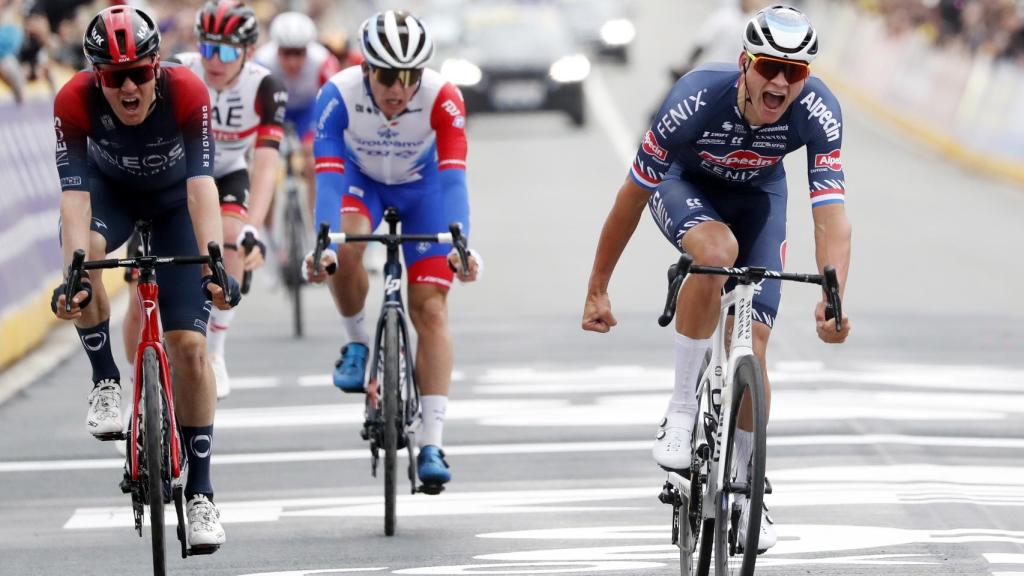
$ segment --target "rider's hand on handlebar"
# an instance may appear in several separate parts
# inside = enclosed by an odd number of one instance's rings
[[[842,330],[837,332],[836,327],[835,318],[825,321],[825,310],[826,304],[823,302],[818,302],[815,309],[816,328],[818,336],[824,343],[843,343],[849,335],[850,329],[848,316],[844,313],[842,317]]]
[[[477,280],[482,276],[484,269],[484,264],[482,256],[475,249],[468,249],[468,274],[463,274],[461,262],[457,250],[453,248],[448,255],[448,267],[455,272],[458,279],[462,282],[472,282]]]
[[[588,294],[585,305],[582,321],[582,328],[586,331],[592,331],[602,333],[607,333],[613,326],[617,325],[617,321],[612,313],[609,296],[606,292],[599,294]]]
[[[228,310],[238,305],[241,300],[241,293],[239,283],[232,277],[227,275],[227,296],[225,296],[225,290],[215,282],[215,278],[212,274],[203,277],[202,282],[202,288],[215,307],[221,310]]]
[[[249,253],[244,255],[244,270],[249,271],[263,266],[265,262],[266,250],[266,246],[261,240],[257,229],[250,224],[245,224],[237,237],[235,243],[236,246],[242,247],[247,233],[251,233],[256,242],[254,247]]]
[[[63,283],[54,289],[51,300],[51,309],[57,317],[63,320],[72,320],[82,317],[82,310],[91,302],[92,294],[91,284],[88,278],[83,277],[81,280],[82,287],[72,299],[72,309],[70,313],[66,312],[66,283]]]
[[[337,268],[338,260],[337,253],[330,248],[323,250],[320,260],[320,268],[318,274],[314,274],[313,265],[313,253],[311,252],[306,255],[303,265],[303,275],[308,282],[319,284],[325,281],[329,275],[333,275]]]

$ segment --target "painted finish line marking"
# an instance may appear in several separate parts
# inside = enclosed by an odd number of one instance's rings
[[[780,447],[815,446],[897,445],[962,448],[966,447],[1017,450],[1024,449],[1024,439],[893,435],[806,435],[802,436],[780,436],[768,439],[768,445]],[[483,456],[525,454],[586,453],[610,451],[650,451],[651,441],[636,441],[499,444],[451,446],[445,448],[446,453],[453,456]],[[261,464],[358,460],[368,457],[368,449],[350,449],[349,450],[299,451],[235,454],[217,454],[211,462],[217,466],[248,464]],[[120,469],[124,463],[124,458],[103,458],[99,459],[82,459],[0,462],[0,473]]]
[[[1012,468],[980,468],[973,466],[910,465],[906,466],[856,466],[781,470],[772,477],[780,479],[769,502],[776,511],[777,526],[785,526],[786,507],[879,506],[966,503],[979,507],[1024,507],[1024,470]],[[649,484],[610,488],[572,488],[545,490],[466,492],[453,491],[441,499],[399,494],[402,517],[427,517],[516,514],[571,513],[646,510],[660,505],[653,503],[659,488],[657,481]],[[383,496],[328,497],[242,501],[219,500],[222,523],[265,523],[291,518],[377,518],[383,514]],[[64,525],[64,529],[101,529],[132,526],[133,522],[132,508],[127,506],[77,508]],[[1024,533],[979,528],[946,531],[951,542],[1000,542],[1024,544]],[[1000,478],[1003,484],[980,484],[978,478]],[[168,507],[167,522],[174,522],[173,511]]]

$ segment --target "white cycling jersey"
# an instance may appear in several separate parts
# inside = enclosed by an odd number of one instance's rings
[[[274,42],[270,42],[257,49],[255,56],[256,61],[267,68],[284,83],[289,95],[288,110],[311,107],[315,105],[317,94],[320,88],[326,80],[340,69],[338,61],[329,50],[319,43],[312,43],[308,46],[305,61],[303,67],[297,76],[286,75],[280,65],[278,57],[278,45]]]
[[[207,84],[212,108],[211,118],[213,134],[216,141],[214,164],[214,177],[219,178],[227,174],[247,168],[247,153],[250,147],[269,146],[277,148],[283,136],[283,124],[288,95],[280,81],[266,68],[250,60],[244,64],[237,80],[228,88],[219,92]],[[200,54],[192,52],[179,54],[174,57],[202,79],[206,79]]]
[[[323,153],[317,155],[317,171],[332,170],[343,172],[346,159],[350,159],[360,172],[383,184],[392,185],[414,182],[424,178],[426,169],[465,169],[466,149],[464,133],[465,119],[461,95],[439,72],[424,68],[420,87],[409,102],[404,112],[389,120],[376,108],[360,67],[351,67],[334,75],[324,87],[318,107],[317,138]],[[343,139],[343,148],[337,140],[340,135]]]

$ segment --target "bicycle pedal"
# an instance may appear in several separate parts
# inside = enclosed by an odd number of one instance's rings
[[[430,495],[437,495],[444,491],[445,486],[440,484],[423,484],[418,487],[416,491],[422,493]]]
[[[124,431],[120,431],[116,432],[101,434],[93,434],[93,437],[101,441],[109,441],[126,440],[127,436]]]
[[[772,494],[772,487],[771,483],[767,477],[765,477],[765,483],[764,494]]]
[[[213,554],[220,549],[220,545],[202,545],[198,546],[190,546],[187,551],[188,556],[205,555]]]

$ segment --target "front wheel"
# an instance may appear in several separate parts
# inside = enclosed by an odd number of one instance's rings
[[[729,428],[724,436],[725,457],[720,461],[725,471],[725,481],[716,500],[715,541],[716,575],[753,576],[758,550],[765,480],[767,416],[762,372],[758,360],[753,355],[739,358],[734,374],[733,391]],[[745,390],[750,390],[750,399],[753,415],[752,448],[751,457],[745,478],[732,478],[738,457],[734,449],[734,440],[741,402]],[[738,525],[742,520],[738,507],[745,495],[748,499],[749,513],[746,518],[747,522],[745,526]],[[742,555],[730,561],[730,556],[742,549]],[[738,537],[742,528],[745,537],[741,542]]]
[[[144,441],[147,497],[149,508],[154,575],[161,576],[165,575],[164,521],[164,507],[163,478],[165,474],[163,453],[164,405],[160,378],[161,368],[155,352],[151,347],[144,350],[142,371],[144,412]]]
[[[293,316],[293,330],[295,338],[301,338],[304,333],[301,293],[303,281],[302,274],[302,263],[305,257],[304,253],[305,235],[306,226],[300,196],[300,190],[292,185],[287,192],[287,202],[285,210],[287,253],[287,264],[284,269],[286,287],[292,300]]]
[[[399,400],[400,374],[400,352],[399,319],[398,312],[390,307],[385,313],[385,322],[383,340],[384,375],[381,392],[383,397],[383,430],[385,454],[384,463],[385,493],[385,534],[389,536],[394,535],[396,523],[397,477],[397,451],[399,430],[404,430],[404,423],[400,422]]]

